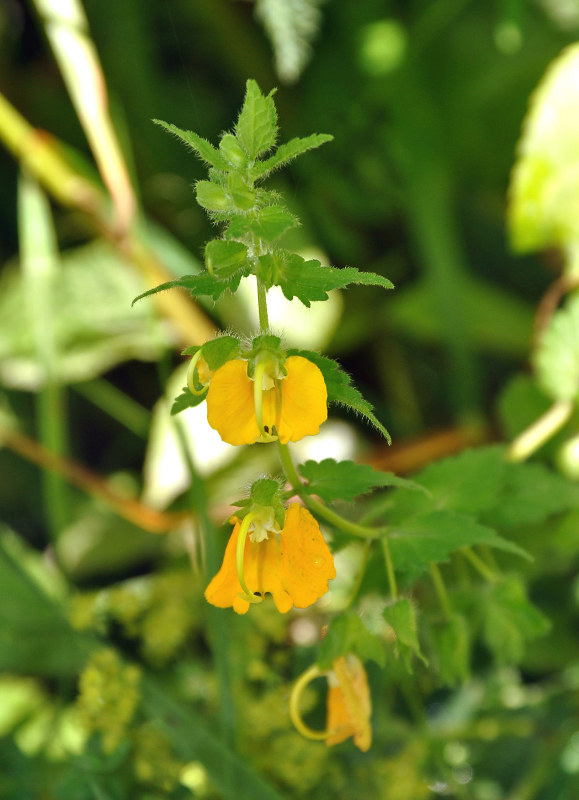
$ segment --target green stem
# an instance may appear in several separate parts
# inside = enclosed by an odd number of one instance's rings
[[[398,592],[396,578],[388,540],[385,536],[382,541],[383,550],[386,566],[387,575],[392,599],[395,600],[398,598]]]
[[[260,329],[263,334],[269,330],[269,322],[267,306],[267,290],[258,278],[257,280],[258,305]]]
[[[506,456],[507,460],[516,462],[523,461],[527,459],[561,429],[571,416],[573,409],[573,402],[566,400],[562,400],[555,403],[538,419],[515,439],[508,448]]]
[[[72,385],[74,390],[128,429],[136,435],[143,438],[147,438],[150,432],[151,414],[146,408],[105,379],[98,378],[89,381]]]
[[[430,566],[430,572],[433,583],[441,606],[446,620],[447,620],[451,617],[452,611],[446,588],[439,568],[437,564],[431,561]]]
[[[468,547],[465,547],[460,550],[474,568],[478,571],[480,575],[490,582],[496,582],[499,580],[499,576],[491,570],[481,558]]]
[[[366,571],[372,547],[372,540],[367,540],[364,545],[361,562],[356,580],[347,606],[348,610],[352,607],[359,594]]]
[[[295,491],[309,509],[336,527],[357,537],[371,540],[379,538],[381,534],[386,532],[387,528],[377,528],[360,525],[347,520],[307,493],[294,465],[287,445],[278,442],[280,458],[285,475]]]

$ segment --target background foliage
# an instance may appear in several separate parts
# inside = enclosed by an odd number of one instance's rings
[[[552,145],[563,161],[560,172],[542,173],[530,158],[512,185],[541,204],[541,229],[514,200],[509,217],[516,246],[538,253],[513,254],[505,231],[508,180],[529,99],[551,61],[577,36],[579,16],[571,2],[542,2],[270,0],[84,1],[88,29],[80,16],[58,27],[66,6],[50,0],[7,0],[0,8],[0,91],[37,133],[1,105],[0,288],[0,670],[0,796],[8,798],[275,797],[420,799],[437,795],[478,800],[561,800],[577,797],[579,763],[577,608],[578,513],[576,434],[577,301],[566,302],[537,348],[537,338],[563,294],[551,291],[558,275],[573,275],[576,209],[573,172],[577,124],[564,116],[568,139]],[[179,350],[231,325],[249,333],[258,319],[250,293],[203,301],[201,314],[176,291],[130,307],[130,300],[157,282],[199,271],[205,243],[216,234],[190,190],[205,168],[150,121],[163,118],[213,141],[235,120],[248,76],[275,94],[284,141],[320,130],[335,139],[271,178],[303,225],[287,237],[303,256],[392,278],[395,293],[361,286],[333,295],[307,318],[278,296],[275,312],[292,346],[325,350],[340,359],[394,438],[390,449],[372,429],[335,411],[320,451],[302,450],[303,459],[350,458],[415,479],[431,493],[396,488],[362,506],[368,522],[383,519],[400,528],[392,549],[401,594],[388,606],[383,553],[334,537],[342,578],[313,613],[280,616],[266,603],[241,620],[204,605],[202,591],[222,555],[228,501],[256,476],[272,469],[266,447],[238,454],[212,437],[196,409],[182,428],[170,422],[170,405],[185,381]],[[290,682],[316,658],[319,633],[333,611],[343,610],[355,590],[366,626],[382,641],[385,670],[369,662],[375,743],[367,755],[304,741],[293,731],[286,710]],[[571,403],[560,429],[528,464],[505,463],[502,447],[554,404]],[[358,617],[324,640],[321,658],[331,659],[336,638],[352,636]],[[441,562],[450,606],[443,606],[429,562]],[[323,725],[324,699],[311,690],[311,724]],[[453,551],[473,543],[496,549],[478,551],[478,567]],[[529,134],[522,152],[543,155],[541,137]],[[110,108],[93,103],[105,78]],[[446,533],[447,549],[427,541],[434,530]],[[363,585],[354,586],[357,567],[368,558]],[[138,227],[127,225],[138,207]],[[315,482],[315,466],[302,475]]]

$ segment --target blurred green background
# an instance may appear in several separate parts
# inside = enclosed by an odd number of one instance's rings
[[[264,606],[248,619],[233,619],[203,606],[204,569],[215,571],[224,538],[211,535],[250,479],[274,467],[265,447],[239,453],[220,443],[197,413],[175,430],[167,406],[185,382],[179,350],[210,335],[214,326],[252,331],[257,314],[250,290],[205,306],[200,317],[170,300],[160,309],[148,301],[129,307],[158,266],[167,276],[199,271],[203,244],[216,233],[191,192],[205,167],[150,121],[164,119],[213,141],[234,123],[249,76],[275,94],[283,140],[316,132],[331,133],[334,141],[296,161],[271,181],[303,223],[290,244],[334,266],[349,265],[383,274],[396,284],[393,293],[358,286],[319,305],[310,316],[274,297],[269,315],[293,344],[324,350],[341,361],[394,437],[392,452],[363,424],[336,411],[326,436],[299,451],[306,457],[362,457],[383,468],[411,472],[466,445],[517,434],[548,405],[525,377],[536,307],[561,267],[557,252],[518,256],[509,249],[505,225],[509,177],[530,96],[552,60],[578,36],[579,5],[572,0],[254,0],[84,0],[88,30],[108,93],[95,146],[79,121],[98,92],[80,70],[84,58],[69,47],[55,60],[54,22],[76,5],[55,0],[4,0],[0,8],[0,92],[38,133],[34,139],[88,184],[92,199],[45,195],[30,175],[20,177],[15,150],[33,151],[8,112],[0,108],[0,301],[0,624],[0,798],[277,797],[407,800],[439,796],[488,800],[574,800],[579,794],[579,724],[569,692],[578,686],[577,598],[555,594],[557,585],[575,578],[577,509],[561,520],[555,544],[545,551],[546,522],[533,520],[515,533],[540,560],[524,574],[549,615],[557,613],[556,638],[539,642],[519,667],[490,660],[479,644],[474,649],[475,678],[462,689],[440,689],[421,666],[412,677],[393,661],[389,678],[372,672],[377,743],[369,756],[302,741],[291,729],[286,710],[289,681],[310,663],[317,629],[305,614],[283,619]],[[98,635],[148,670],[138,714],[130,729],[132,678],[113,651],[103,650],[87,679],[111,688],[106,713],[92,707],[90,688],[77,700],[77,676]],[[110,750],[97,737],[84,741],[70,715],[80,707],[89,733],[113,731]],[[130,235],[123,226],[123,198],[139,208]],[[81,83],[75,107],[64,83],[77,68]],[[314,616],[316,624],[341,603],[339,585],[334,599]],[[118,153],[106,137],[111,121],[120,145]],[[116,203],[105,199],[104,184],[118,188]],[[182,512],[192,506],[197,515],[189,528]],[[119,697],[127,698],[127,720],[121,719]],[[64,458],[51,472],[49,452]],[[125,167],[133,189],[123,189]]]

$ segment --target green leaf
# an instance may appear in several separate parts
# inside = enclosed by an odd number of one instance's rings
[[[235,210],[235,204],[231,197],[222,186],[216,184],[210,181],[198,181],[195,187],[197,202],[208,211],[217,212],[229,212]]]
[[[523,133],[517,149],[518,158],[513,171],[509,193],[508,223],[513,244],[520,252],[570,244],[579,240],[579,194],[577,190],[577,172],[579,168],[579,118],[576,112],[579,102],[579,46],[571,45],[552,64],[531,99],[530,109],[524,124]]]
[[[156,293],[174,288],[182,288],[188,290],[194,297],[201,296],[209,296],[216,300],[227,290],[234,291],[238,288],[242,274],[239,270],[236,274],[227,279],[212,276],[209,272],[204,272],[197,275],[187,275],[175,280],[164,283],[145,292],[135,298],[132,302],[133,305],[139,300]]]
[[[229,278],[247,263],[247,247],[238,242],[216,239],[208,242],[205,248],[205,261],[207,269],[211,274],[216,274],[221,278]]]
[[[240,345],[239,341],[236,337],[229,335],[216,337],[216,338],[205,343],[202,347],[202,354],[210,370],[215,371],[228,361],[234,359],[239,355]]]
[[[188,387],[184,387],[181,395],[180,395],[175,399],[171,408],[171,415],[175,415],[185,410],[185,409],[195,407],[205,400],[206,396],[206,393],[198,395],[193,394]]]
[[[579,396],[579,296],[574,295],[566,302],[565,307],[557,311],[552,317],[548,328],[543,334],[533,359],[534,366],[540,386],[553,400],[577,400]]]
[[[485,518],[490,524],[500,527],[509,527],[519,525],[526,525],[538,523],[556,514],[575,508],[579,508],[579,486],[538,463],[506,463],[505,468],[505,484],[496,506]]]
[[[248,211],[254,208],[256,198],[256,192],[246,184],[242,177],[237,173],[231,173],[228,177],[228,188],[233,203],[236,209],[243,211]]]
[[[235,238],[241,238],[249,233],[253,234],[266,242],[273,242],[280,237],[288,230],[299,225],[298,219],[281,206],[273,205],[259,209],[253,217],[245,216],[232,217],[227,232],[228,237]]]
[[[325,143],[333,140],[333,136],[326,134],[314,134],[303,138],[295,138],[281,145],[272,156],[265,160],[257,162],[253,168],[252,172],[252,176],[255,180],[264,178],[273,171],[285,165],[298,156]]]
[[[380,431],[390,445],[391,441],[389,433],[374,415],[372,406],[352,384],[350,378],[335,361],[320,355],[312,351],[300,350],[288,350],[288,355],[299,355],[308,359],[320,369],[324,378],[328,394],[328,403],[336,403],[356,411]]]
[[[368,630],[360,618],[355,614],[350,612],[337,617],[332,623],[326,636],[321,643],[317,662],[321,669],[330,669],[334,660],[349,653],[355,654],[363,661],[372,660],[382,667],[385,663],[385,655],[383,645],[379,638]]]
[[[222,154],[207,141],[193,132],[182,130],[174,125],[155,119],[152,121],[174,135],[187,145],[204,161],[208,164],[220,170],[228,170],[230,166]]]
[[[252,160],[262,153],[270,149],[275,143],[277,131],[277,116],[273,96],[274,90],[267,96],[262,95],[258,85],[253,79],[247,81],[244,103],[235,127],[235,131],[237,138],[247,152],[248,156]]]
[[[351,284],[373,285],[388,289],[393,288],[393,284],[387,279],[374,273],[362,272],[353,267],[336,268],[323,266],[316,260],[307,261],[297,254],[291,254],[280,262],[280,267],[275,283],[280,285],[285,296],[288,300],[292,300],[295,295],[306,307],[310,306],[311,301],[324,301],[328,299],[327,292],[337,288],[343,288]]]
[[[493,585],[486,596],[484,604],[484,627],[483,634],[485,642],[494,655],[497,663],[518,663],[523,659],[526,641],[545,635],[551,627],[550,623],[540,610],[528,600],[524,586],[518,577],[511,576],[501,583]]]
[[[440,510],[421,514],[409,520],[393,524],[388,534],[391,555],[396,570],[407,571],[416,577],[426,571],[430,562],[445,562],[452,553],[463,547],[484,544],[530,559],[526,551],[509,541],[501,537],[491,528],[481,525],[471,517],[451,511]]]
[[[394,486],[417,490],[422,490],[421,486],[411,481],[400,478],[391,473],[381,472],[368,465],[357,464],[350,460],[338,462],[329,458],[319,462],[310,460],[299,466],[300,473],[308,482],[306,489],[309,493],[318,495],[328,502],[335,500],[351,501],[358,495],[370,492],[373,488]]]
[[[434,658],[442,683],[451,687],[468,680],[470,674],[470,641],[469,626],[464,616],[457,613],[452,613],[449,618],[439,623],[434,623],[431,628],[430,635]]]
[[[408,672],[412,673],[412,656],[416,655],[428,667],[428,662],[420,648],[417,631],[416,614],[414,606],[408,598],[399,598],[383,610],[383,617],[393,630],[396,636],[396,651],[397,657],[401,658]]]

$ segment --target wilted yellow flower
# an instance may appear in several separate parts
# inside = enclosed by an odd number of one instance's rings
[[[353,736],[355,745],[365,753],[371,746],[372,734],[370,723],[371,711],[371,701],[365,669],[359,658],[352,654],[336,659],[328,676],[327,717],[327,727],[329,734],[325,742],[329,746],[337,744]]]
[[[224,441],[234,445],[250,444],[260,441],[269,441],[276,438],[284,445],[289,441],[297,441],[307,435],[318,434],[320,425],[327,419],[327,391],[323,376],[319,368],[305,357],[291,356],[284,361],[285,374],[266,368],[257,368],[253,377],[248,376],[249,361],[237,358],[228,361],[215,372],[211,379],[207,396],[207,415],[209,424],[218,431]]]
[[[301,675],[294,685],[290,699],[290,716],[298,731],[308,738],[316,740],[324,740],[327,746],[332,746],[340,743],[352,736],[357,747],[365,753],[370,747],[372,742],[372,734],[370,721],[372,708],[366,672],[360,658],[350,653],[333,660],[331,670],[324,672],[315,664]],[[314,679],[323,675],[327,677],[329,688],[327,698],[327,725],[325,731],[314,731],[304,723],[299,708],[300,698],[306,686]]]
[[[235,527],[228,543],[221,568],[211,581],[205,592],[205,597],[209,603],[221,608],[232,607],[239,614],[246,613],[254,595],[261,599],[267,593],[271,594],[276,606],[282,614],[294,607],[304,608],[312,604],[328,591],[328,580],[334,578],[336,574],[332,555],[324,540],[317,522],[307,509],[294,502],[286,510],[283,530],[277,526],[272,511],[270,519],[255,526],[245,542],[242,557],[242,573],[240,581],[240,562],[237,557],[239,535],[247,536],[249,524],[242,531],[242,522],[236,517],[232,517]]]

